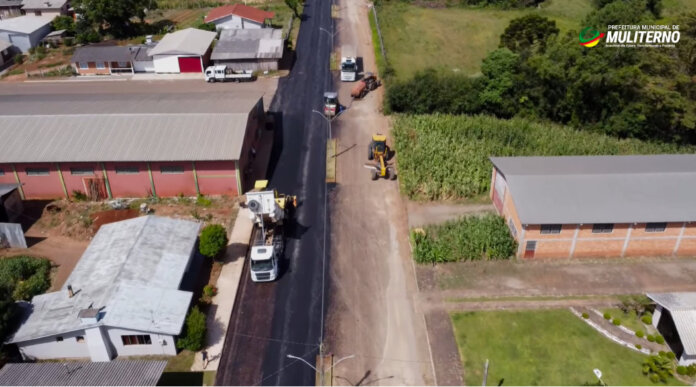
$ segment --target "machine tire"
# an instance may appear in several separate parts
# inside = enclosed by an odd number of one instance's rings
[[[256,213],[261,209],[261,205],[258,201],[254,200],[250,200],[248,203],[248,208],[252,213]]]
[[[371,142],[368,147],[368,160],[373,160],[374,158],[373,147],[373,143]]]
[[[390,180],[392,180],[392,181],[397,179],[397,176],[395,172],[392,172],[390,175]]]
[[[373,170],[371,175],[371,179],[374,181],[378,179],[378,174],[376,170]]]

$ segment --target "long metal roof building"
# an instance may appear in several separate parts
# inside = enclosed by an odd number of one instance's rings
[[[677,222],[696,221],[696,155],[679,155],[526,157],[494,157],[490,159],[497,171],[505,178],[520,220],[524,224],[567,224]]]
[[[28,363],[7,363],[0,371],[0,385],[5,386],[156,386],[166,366],[167,361],[117,361],[109,362]]]

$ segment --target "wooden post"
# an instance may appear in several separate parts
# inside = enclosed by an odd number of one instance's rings
[[[61,182],[62,188],[66,197],[66,199],[69,199],[70,198],[67,189],[62,173],[59,163],[56,163],[56,167],[58,174],[60,182]]]
[[[25,196],[22,186],[22,185],[17,172],[14,164],[12,164],[12,169],[15,179],[15,180],[19,187],[18,187],[21,199],[24,200],[26,199]]]
[[[109,199],[113,199],[112,191],[111,190],[109,181],[107,173],[105,166],[105,163],[101,162],[103,163],[100,163],[102,167],[102,170],[105,181],[105,185],[107,192],[108,197]]]
[[[201,194],[200,191],[199,185],[196,168],[195,161],[192,161],[192,171],[194,179],[196,194],[199,195]]]

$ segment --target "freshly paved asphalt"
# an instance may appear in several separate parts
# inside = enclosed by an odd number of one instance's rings
[[[323,273],[328,273],[329,260],[323,253],[331,251],[328,242],[324,251],[324,240],[326,221],[325,147],[327,135],[326,122],[311,110],[321,110],[323,91],[333,90],[332,79],[328,66],[331,47],[331,37],[319,29],[333,30],[329,0],[307,0],[304,9],[304,17],[298,37],[295,63],[289,76],[279,81],[278,90],[269,111],[276,116],[276,137],[269,170],[270,186],[283,193],[298,195],[299,204],[293,222],[288,227],[285,255],[279,280],[269,284],[252,283],[245,269],[236,307],[230,322],[216,378],[216,385],[314,385],[315,372],[300,361],[287,358],[288,354],[302,357],[313,365],[322,337],[325,300],[322,294],[328,283],[323,284]]]

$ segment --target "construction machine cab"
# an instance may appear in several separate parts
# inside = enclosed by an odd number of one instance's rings
[[[324,115],[329,118],[335,117],[338,112],[339,103],[338,102],[338,92],[324,92]]]
[[[372,140],[369,146],[368,157],[369,160],[374,160],[372,159],[378,160],[380,156],[388,158],[388,147],[386,144],[386,136],[381,134],[375,134],[372,136]]]

